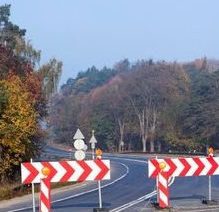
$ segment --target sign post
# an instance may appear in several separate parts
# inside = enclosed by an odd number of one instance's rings
[[[99,208],[102,208],[102,201],[101,188],[101,184],[99,179],[98,183],[98,187],[99,201]],[[100,160],[101,158],[102,153],[101,149],[97,149],[96,152],[97,160]]]
[[[211,192],[212,189],[211,184],[211,177],[209,174],[209,197],[208,195],[209,199],[207,200],[212,201],[212,197]],[[208,150],[209,155],[208,153],[208,155],[209,157],[213,157],[213,153],[214,151],[212,147],[211,146]]]
[[[71,161],[72,159],[72,149],[70,147],[69,152],[69,157]]]
[[[94,160],[95,159],[95,155],[94,151],[95,149],[95,145],[97,142],[97,141],[94,135],[94,130],[92,130],[92,136],[89,142],[91,144],[92,154],[92,159]]]
[[[97,141],[94,135],[94,130],[92,130],[92,136],[89,142],[91,145],[92,153],[92,157],[93,161],[95,159],[95,155],[94,151],[95,149],[95,145],[97,142]],[[99,203],[99,207],[101,210],[102,206],[102,202],[101,187],[101,183],[99,179],[98,183],[98,187]],[[96,151],[96,157],[97,159],[101,159],[102,151],[98,148]]]

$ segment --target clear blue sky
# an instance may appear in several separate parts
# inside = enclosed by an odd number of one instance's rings
[[[128,58],[132,63],[138,60],[147,59],[162,60],[183,62],[184,61],[190,61],[200,57],[206,56],[209,58],[219,59],[219,0],[0,0],[1,5],[6,3],[11,5],[11,21],[14,23],[27,30],[27,37],[31,42],[35,48],[42,51],[42,60],[41,64],[54,57],[64,63],[61,84],[65,83],[68,78],[75,78],[79,71],[84,70],[94,65],[98,68],[105,66],[112,68],[115,63],[123,59]]]

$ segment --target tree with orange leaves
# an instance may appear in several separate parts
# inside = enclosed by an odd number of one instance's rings
[[[6,174],[8,177],[10,172],[13,166],[17,166],[22,160],[25,155],[26,158],[26,150],[31,142],[29,138],[36,133],[38,114],[34,109],[34,105],[35,101],[32,96],[23,85],[22,81],[19,77],[14,75],[10,79],[6,80],[1,80],[0,83],[1,90],[5,92],[5,95],[7,107],[3,108],[0,112],[1,112],[0,126],[0,146],[2,150],[1,154],[1,158],[0,175]]]

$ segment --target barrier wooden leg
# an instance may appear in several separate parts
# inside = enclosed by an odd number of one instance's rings
[[[51,189],[50,182],[47,178],[43,178],[42,180],[41,178],[40,187],[40,212],[51,212]]]
[[[159,207],[161,208],[165,208],[169,207],[169,194],[168,181],[168,177],[166,172],[161,171],[158,175],[158,184],[159,200]]]

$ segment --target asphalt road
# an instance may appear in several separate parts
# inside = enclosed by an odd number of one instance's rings
[[[156,202],[156,183],[154,179],[149,179],[147,171],[147,157],[124,155],[106,155],[103,159],[110,159],[111,163],[111,180],[101,181],[102,207],[108,209],[112,212],[118,212],[123,211],[128,212],[157,211],[149,204],[152,202]],[[208,177],[188,177],[184,178],[176,178],[171,180],[172,185],[170,187],[170,199],[171,211],[219,211],[219,208],[214,209],[215,206],[204,205],[200,202],[205,199],[208,199]],[[52,212],[90,212],[99,207],[98,182],[94,181],[90,182],[86,181],[72,186],[52,190]],[[27,196],[13,199],[13,200],[0,202],[0,212],[13,212],[22,211],[29,212],[33,211],[32,206],[32,195]],[[219,200],[219,176],[213,176],[211,180],[212,186],[212,199]],[[54,159],[57,159],[56,155],[64,157],[70,157],[69,152],[54,149],[52,148],[47,149],[47,154],[53,155]],[[35,203],[38,207],[38,194],[35,194]],[[40,210],[37,207],[36,211]]]

